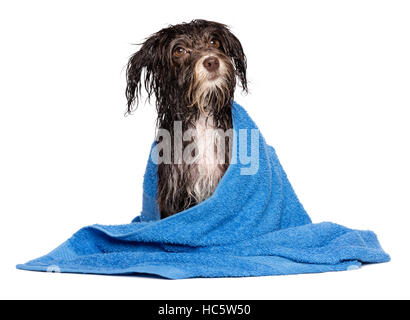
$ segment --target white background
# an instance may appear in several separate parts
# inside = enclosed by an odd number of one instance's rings
[[[51,298],[224,299],[325,298],[409,298],[410,156],[409,146],[410,128],[410,6],[408,1],[177,1],[14,1],[1,1],[0,8],[0,208],[1,217],[0,298]],[[373,230],[392,259],[391,263],[367,266],[356,271],[308,275],[231,279],[197,279],[174,281],[147,278],[37,273],[15,270],[15,265],[49,252],[83,226],[96,223],[107,224],[129,223],[141,208],[142,179],[150,145],[154,137],[155,114],[153,106],[143,104],[133,116],[125,118],[125,66],[128,58],[138,47],[133,45],[164,26],[203,17],[228,24],[242,42],[248,58],[250,94],[245,96],[237,92],[236,100],[245,107],[258,125],[267,141],[274,146],[300,199],[315,222],[332,221],[352,228]]]

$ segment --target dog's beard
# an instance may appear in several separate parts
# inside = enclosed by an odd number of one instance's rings
[[[188,107],[196,107],[203,114],[207,114],[211,112],[219,112],[222,108],[230,103],[233,97],[233,94],[236,83],[233,65],[229,59],[225,57],[219,57],[220,61],[220,68],[215,72],[211,73],[206,70],[203,65],[203,61],[208,57],[204,56],[195,63],[192,82],[189,87],[187,96],[189,102]]]

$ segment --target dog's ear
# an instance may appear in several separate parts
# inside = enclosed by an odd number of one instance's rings
[[[126,72],[127,84],[126,88],[127,108],[127,113],[130,114],[135,110],[141,96],[141,88],[143,84],[148,94],[148,99],[150,99],[154,90],[154,76],[158,63],[156,63],[157,55],[156,47],[158,46],[158,34],[154,34],[144,42],[139,50],[131,56],[128,62]]]
[[[243,91],[247,92],[248,91],[246,71],[247,69],[247,62],[242,45],[236,36],[230,31],[228,27],[225,27],[222,35],[224,39],[225,48],[226,54],[232,58],[235,67],[235,71],[236,75],[240,81]]]

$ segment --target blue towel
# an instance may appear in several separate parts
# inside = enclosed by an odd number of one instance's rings
[[[150,156],[144,178],[143,206],[142,213],[129,224],[112,226],[94,225],[82,228],[68,240],[47,255],[17,266],[18,269],[38,271],[53,271],[75,273],[110,274],[148,274],[173,279],[200,277],[235,277],[277,275],[349,270],[357,268],[363,263],[377,263],[390,261],[390,256],[383,251],[374,232],[354,230],[329,222],[313,224],[294,192],[273,148],[266,143],[255,124],[242,107],[234,103],[232,110],[235,139],[232,160],[236,154],[237,161],[232,161],[212,196],[203,202],[189,209],[162,220],[155,202],[157,185],[156,176],[156,166]],[[242,160],[252,158],[252,154],[258,158],[257,164]]]

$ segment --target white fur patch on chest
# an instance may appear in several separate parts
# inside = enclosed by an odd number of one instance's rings
[[[195,124],[195,133],[193,138],[196,145],[196,150],[191,167],[191,179],[189,189],[189,193],[195,198],[198,203],[206,199],[211,196],[223,175],[225,170],[223,164],[225,157],[225,139],[224,132],[220,129],[215,128],[212,117],[201,116]]]

